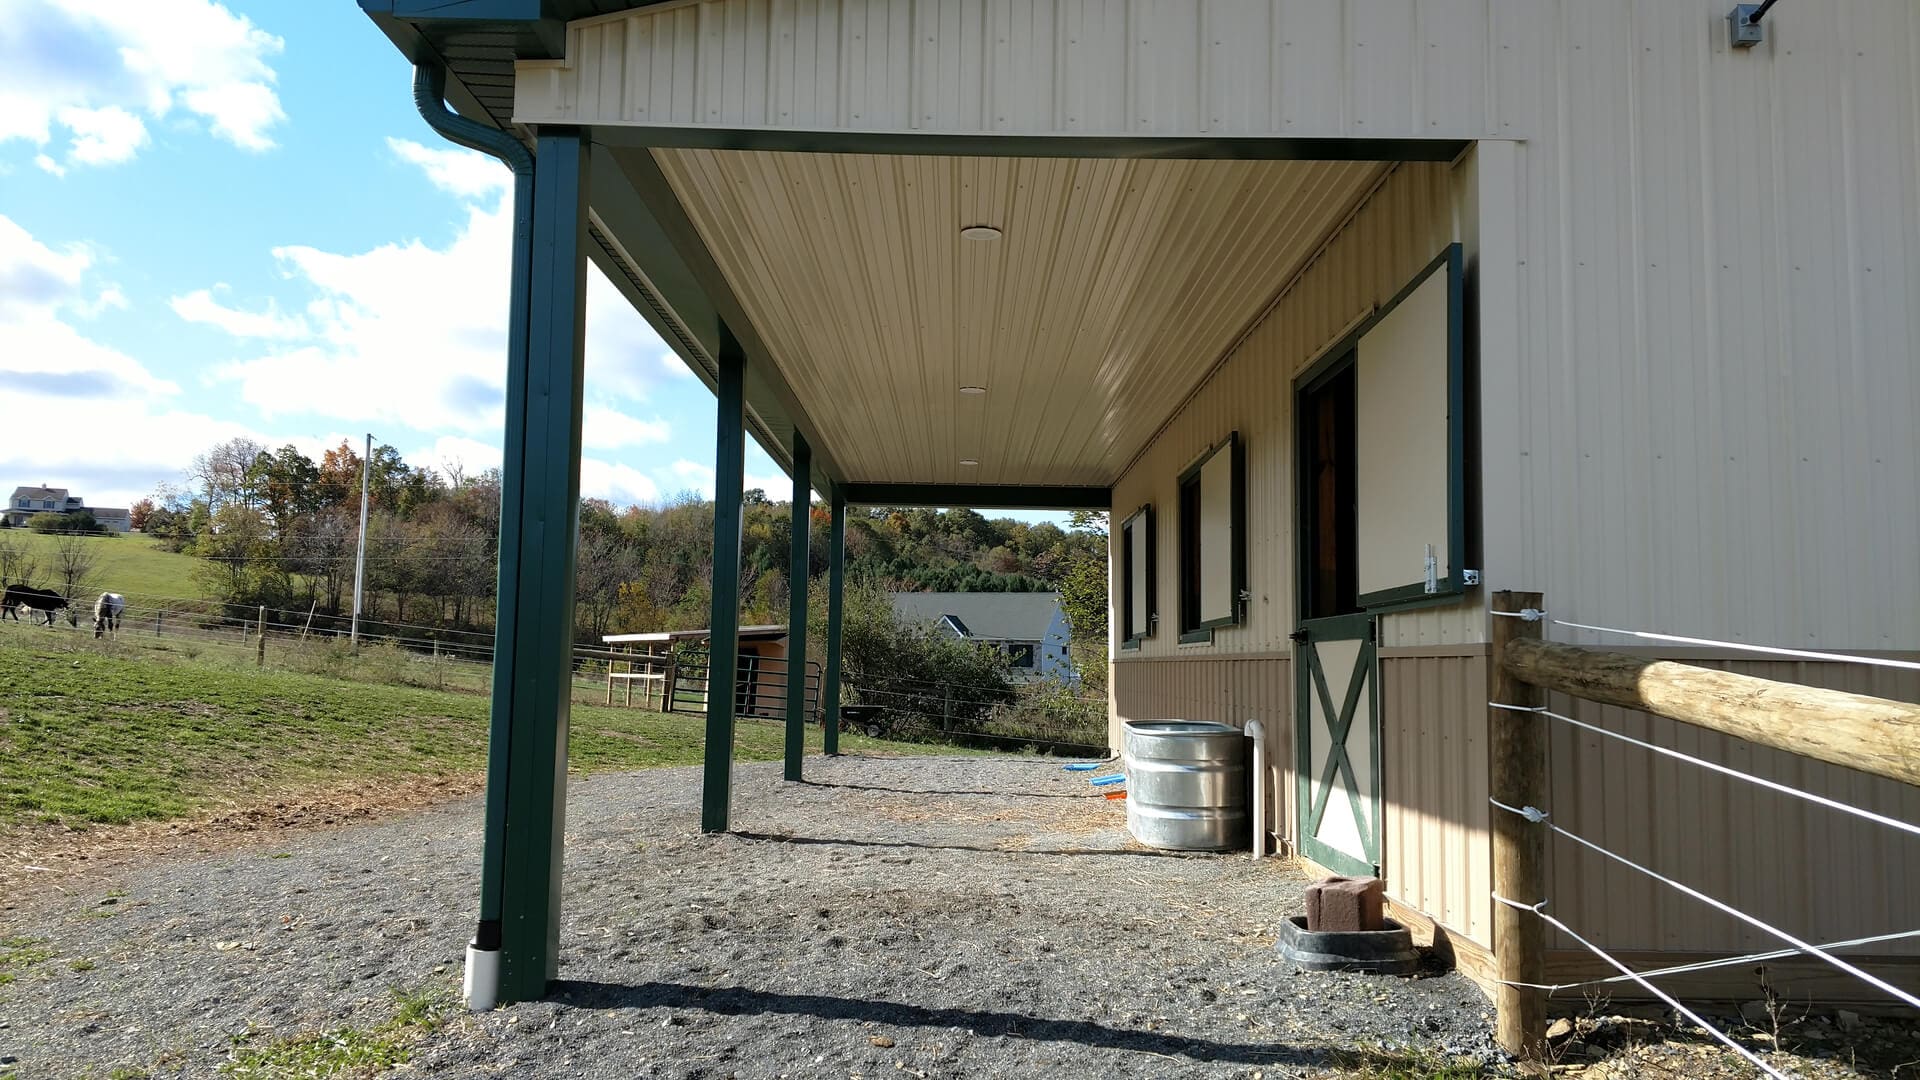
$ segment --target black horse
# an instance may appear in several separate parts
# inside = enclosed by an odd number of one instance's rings
[[[9,584],[0,595],[0,618],[9,615],[17,622],[19,608],[23,606],[34,612],[45,612],[46,626],[53,626],[55,611],[65,610],[70,624],[77,626],[77,618],[65,597],[54,591]]]

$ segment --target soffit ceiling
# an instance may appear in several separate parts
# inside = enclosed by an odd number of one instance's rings
[[[977,158],[654,149],[652,153],[767,348],[849,482],[1109,485],[1376,180],[1384,166],[1349,162]],[[964,239],[962,227],[997,226],[996,240]],[[987,387],[983,395],[961,394],[966,385]]]

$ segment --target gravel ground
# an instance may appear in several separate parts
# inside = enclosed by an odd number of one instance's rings
[[[422,1037],[406,1075],[547,1077],[1016,1076],[1186,1077],[1319,1075],[1329,1049],[1385,1046],[1496,1061],[1485,998],[1457,974],[1401,980],[1290,973],[1272,950],[1277,920],[1300,910],[1304,878],[1281,862],[1147,852],[1127,840],[1122,805],[1101,799],[1055,760],[850,758],[809,760],[809,784],[783,784],[776,765],[738,767],[733,835],[699,835],[697,769],[574,779],[569,801],[562,983],[550,1000],[455,1019]],[[0,1076],[140,1075],[203,1076],[218,1070],[238,1038],[254,1045],[308,1032],[377,1027],[394,1014],[393,989],[456,993],[477,890],[480,803],[470,798],[370,826],[297,833],[223,853],[154,861],[96,877],[85,890],[0,908],[0,935],[31,938],[46,958],[0,968],[18,978],[0,989]]]

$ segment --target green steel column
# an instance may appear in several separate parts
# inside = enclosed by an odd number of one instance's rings
[[[844,581],[844,554],[847,504],[837,485],[831,499],[831,526],[829,552],[829,576],[826,665],[822,693],[823,723],[823,752],[830,756],[839,754],[838,744],[841,688],[841,649]]]
[[[723,325],[718,360],[714,532],[704,777],[702,799],[702,832],[725,832],[729,825],[736,700],[735,683],[739,649],[739,584],[744,472],[744,354],[732,334]]]
[[[806,679],[811,490],[810,476],[811,462],[810,446],[797,431],[793,438],[793,483],[791,512],[789,645],[787,676],[787,711],[785,749],[785,780],[802,781],[807,714],[806,703]]]
[[[524,370],[509,370],[493,702],[495,739],[507,734],[490,767],[489,798],[505,819],[495,866],[486,867],[500,891],[501,1003],[540,998],[557,973],[576,541],[578,516],[585,302],[586,142],[575,129],[547,129],[538,138],[533,187],[525,350],[510,350],[510,361],[524,357]]]

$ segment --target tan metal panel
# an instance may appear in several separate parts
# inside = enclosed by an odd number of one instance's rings
[[[852,481],[1107,484],[1262,309],[1381,169],[1356,163],[952,158],[664,150],[653,152],[784,374]],[[965,241],[959,229],[976,223],[999,227],[998,241]],[[985,385],[986,396],[960,395],[960,385]]]
[[[1157,508],[1159,633],[1141,644],[1145,656],[1189,656],[1286,650],[1295,625],[1292,379],[1369,313],[1392,298],[1451,241],[1471,242],[1453,205],[1476,194],[1459,188],[1471,171],[1466,166],[1404,165],[1397,168],[1317,253],[1264,316],[1165,425],[1114,486],[1114,505],[1123,514],[1149,502]],[[1176,646],[1177,475],[1201,453],[1235,429],[1242,434],[1247,482],[1248,588],[1252,596],[1245,624],[1216,630],[1212,645]],[[1484,641],[1484,617],[1476,596],[1459,605],[1384,618],[1381,641],[1384,646]]]
[[[1384,872],[1390,895],[1471,941],[1491,947],[1491,854],[1487,796],[1487,659],[1482,646],[1462,655],[1407,657],[1384,654],[1380,661],[1384,814]]]
[[[1809,939],[1823,941],[1910,929],[1920,888],[1920,839],[1557,723],[1552,726],[1551,812],[1562,827]],[[1558,837],[1550,847],[1552,904],[1566,922],[1596,940],[1618,949],[1757,950],[1775,946],[1776,940]],[[1556,695],[1550,707],[1599,726],[1899,818],[1920,821],[1920,789],[1788,755],[1644,714],[1568,701]],[[1920,675],[1822,663],[1694,660],[1688,661],[1763,677],[1905,700],[1920,700]],[[1920,955],[1920,945],[1874,946],[1875,954]]]

